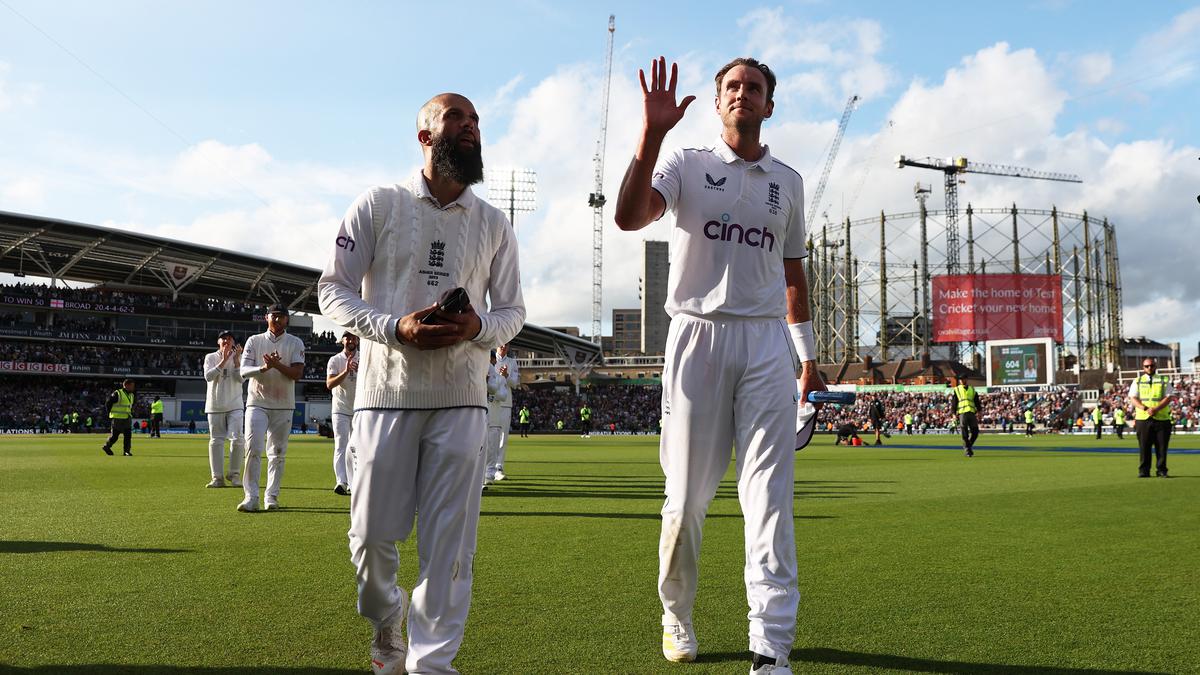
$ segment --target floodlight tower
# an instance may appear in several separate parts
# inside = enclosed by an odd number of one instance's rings
[[[536,209],[536,173],[532,170],[512,167],[487,169],[488,201],[497,207],[507,211],[515,233],[517,229],[515,214],[531,212]]]
[[[612,64],[613,43],[615,28],[615,15],[610,15],[608,25],[607,53],[602,98],[600,131],[593,162],[595,174],[594,190],[589,196],[588,204],[593,210],[593,250],[592,343],[601,344],[602,280],[603,228],[603,208],[607,200],[603,192],[603,175]]]

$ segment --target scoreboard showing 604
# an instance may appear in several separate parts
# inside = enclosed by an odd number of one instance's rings
[[[1050,338],[1041,339],[1005,340],[988,341],[986,345],[988,386],[1024,386],[1053,384],[1054,376],[1054,344]]]

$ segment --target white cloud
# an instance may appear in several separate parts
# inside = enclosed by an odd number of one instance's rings
[[[0,113],[19,105],[35,105],[41,90],[40,85],[28,83],[13,83],[8,79],[11,68],[10,64],[0,61]]]
[[[782,8],[754,9],[738,21],[739,27],[748,33],[744,48],[781,74],[800,66],[805,71],[781,80],[777,95],[784,102],[801,102],[816,98],[829,106],[836,106],[852,94],[857,94],[867,100],[882,95],[894,79],[891,68],[876,59],[883,46],[884,35],[882,26],[877,21],[862,19],[822,22],[807,22],[791,17]],[[838,83],[838,89],[833,91],[830,82]]]
[[[1113,60],[1111,55],[1107,53],[1090,53],[1079,56],[1075,61],[1075,74],[1080,83],[1086,86],[1094,86],[1106,80],[1113,73]]]
[[[0,210],[19,212],[34,211],[39,209],[44,205],[47,187],[44,180],[39,177],[22,176],[9,180],[0,181]]]
[[[1165,27],[1138,40],[1131,54],[1130,60],[1134,67],[1134,75],[1142,77],[1150,76],[1141,85],[1146,88],[1166,87],[1190,80],[1197,70],[1197,60],[1200,55],[1200,7],[1195,7],[1179,14]]]

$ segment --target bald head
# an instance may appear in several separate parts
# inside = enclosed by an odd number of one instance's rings
[[[459,94],[453,93],[443,93],[435,96],[422,105],[417,117],[417,131],[432,130],[446,109],[454,107],[466,107],[474,114],[474,108],[469,99]]]

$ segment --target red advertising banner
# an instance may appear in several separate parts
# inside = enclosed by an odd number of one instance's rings
[[[989,274],[985,275],[941,275],[932,277],[932,342],[951,342],[1050,337],[1061,343],[1063,339],[1061,275],[1029,274]]]

